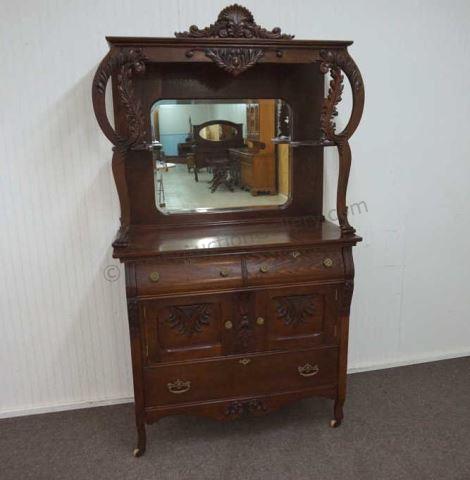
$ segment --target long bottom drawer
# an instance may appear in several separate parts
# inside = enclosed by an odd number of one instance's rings
[[[337,377],[338,351],[336,347],[329,348],[265,354],[259,354],[201,361],[149,367],[144,371],[145,393],[145,406],[164,405],[241,396],[246,396],[297,390],[336,383]]]

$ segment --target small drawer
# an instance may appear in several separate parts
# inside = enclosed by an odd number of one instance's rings
[[[210,257],[194,257],[171,259],[164,259],[156,261],[140,263],[136,265],[137,291],[139,295],[148,295],[166,293],[193,291],[204,291],[212,288],[217,289],[237,287],[242,284],[241,265],[240,257],[235,256],[214,256]]]
[[[326,385],[334,385],[337,380],[338,350],[334,347],[329,348],[315,349],[300,351],[239,356],[221,359],[195,362],[191,364],[185,363],[158,366],[146,368],[144,372],[145,384],[145,406],[165,405],[208,400],[286,392]]]
[[[341,249],[331,250],[307,249],[299,249],[247,255],[246,258],[248,284],[255,285],[261,284],[290,283],[297,281],[336,278],[341,278],[344,273]]]

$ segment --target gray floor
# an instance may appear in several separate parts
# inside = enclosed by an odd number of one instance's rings
[[[328,427],[332,403],[321,399],[305,400],[266,417],[246,419],[226,424],[205,419],[185,417],[167,418],[148,428],[148,449],[144,457],[136,459],[131,456],[134,438],[132,405],[124,405],[0,420],[0,480],[33,479],[42,480],[69,479],[106,480],[133,479],[250,480],[254,479],[285,480],[319,479],[396,480],[470,480],[470,357],[460,359],[353,375],[349,377],[349,391],[345,423],[337,430]]]
[[[162,172],[165,195],[166,206],[163,210],[170,212],[185,210],[223,208],[257,207],[281,205],[287,201],[287,197],[281,194],[275,195],[262,195],[254,196],[249,192],[243,190],[235,186],[233,193],[224,186],[220,187],[212,194],[209,187],[213,174],[204,169],[199,172],[199,182],[195,181],[194,173],[188,173],[186,165],[180,164],[174,165],[174,167]],[[155,199],[158,205],[158,188]]]

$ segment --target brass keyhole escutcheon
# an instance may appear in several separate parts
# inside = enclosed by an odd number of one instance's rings
[[[158,272],[156,271],[150,273],[149,278],[152,282],[158,282],[160,278],[160,276]]]
[[[229,270],[226,268],[222,268],[219,273],[220,273],[220,276],[225,278],[229,276]]]
[[[334,262],[333,261],[331,258],[327,257],[323,260],[323,264],[326,268],[330,268],[332,267]]]
[[[239,363],[244,366],[249,365],[247,364],[251,363],[251,359],[247,358],[244,358],[239,360]]]
[[[259,317],[256,319],[256,323],[261,326],[264,325],[265,321],[263,317]]]
[[[226,321],[224,325],[225,329],[229,330],[233,328],[233,325],[231,321]]]
[[[269,272],[269,266],[267,265],[261,265],[260,270],[261,273],[265,273]]]

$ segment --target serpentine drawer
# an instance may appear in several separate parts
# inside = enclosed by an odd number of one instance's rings
[[[145,403],[147,407],[162,405],[173,404],[260,394],[277,393],[306,389],[317,386],[334,384],[337,379],[337,348],[331,348],[305,350],[294,352],[287,352],[238,356],[203,361],[185,362],[149,367],[144,370],[145,392]]]
[[[139,295],[150,295],[155,294],[229,288],[242,286],[242,277],[240,256],[228,256],[194,257],[154,260],[148,262],[136,263],[137,290]]]
[[[250,285],[282,283],[292,283],[292,281],[298,281],[324,279],[341,277],[344,272],[341,249],[300,249],[296,250],[289,250],[246,255],[247,281]]]

